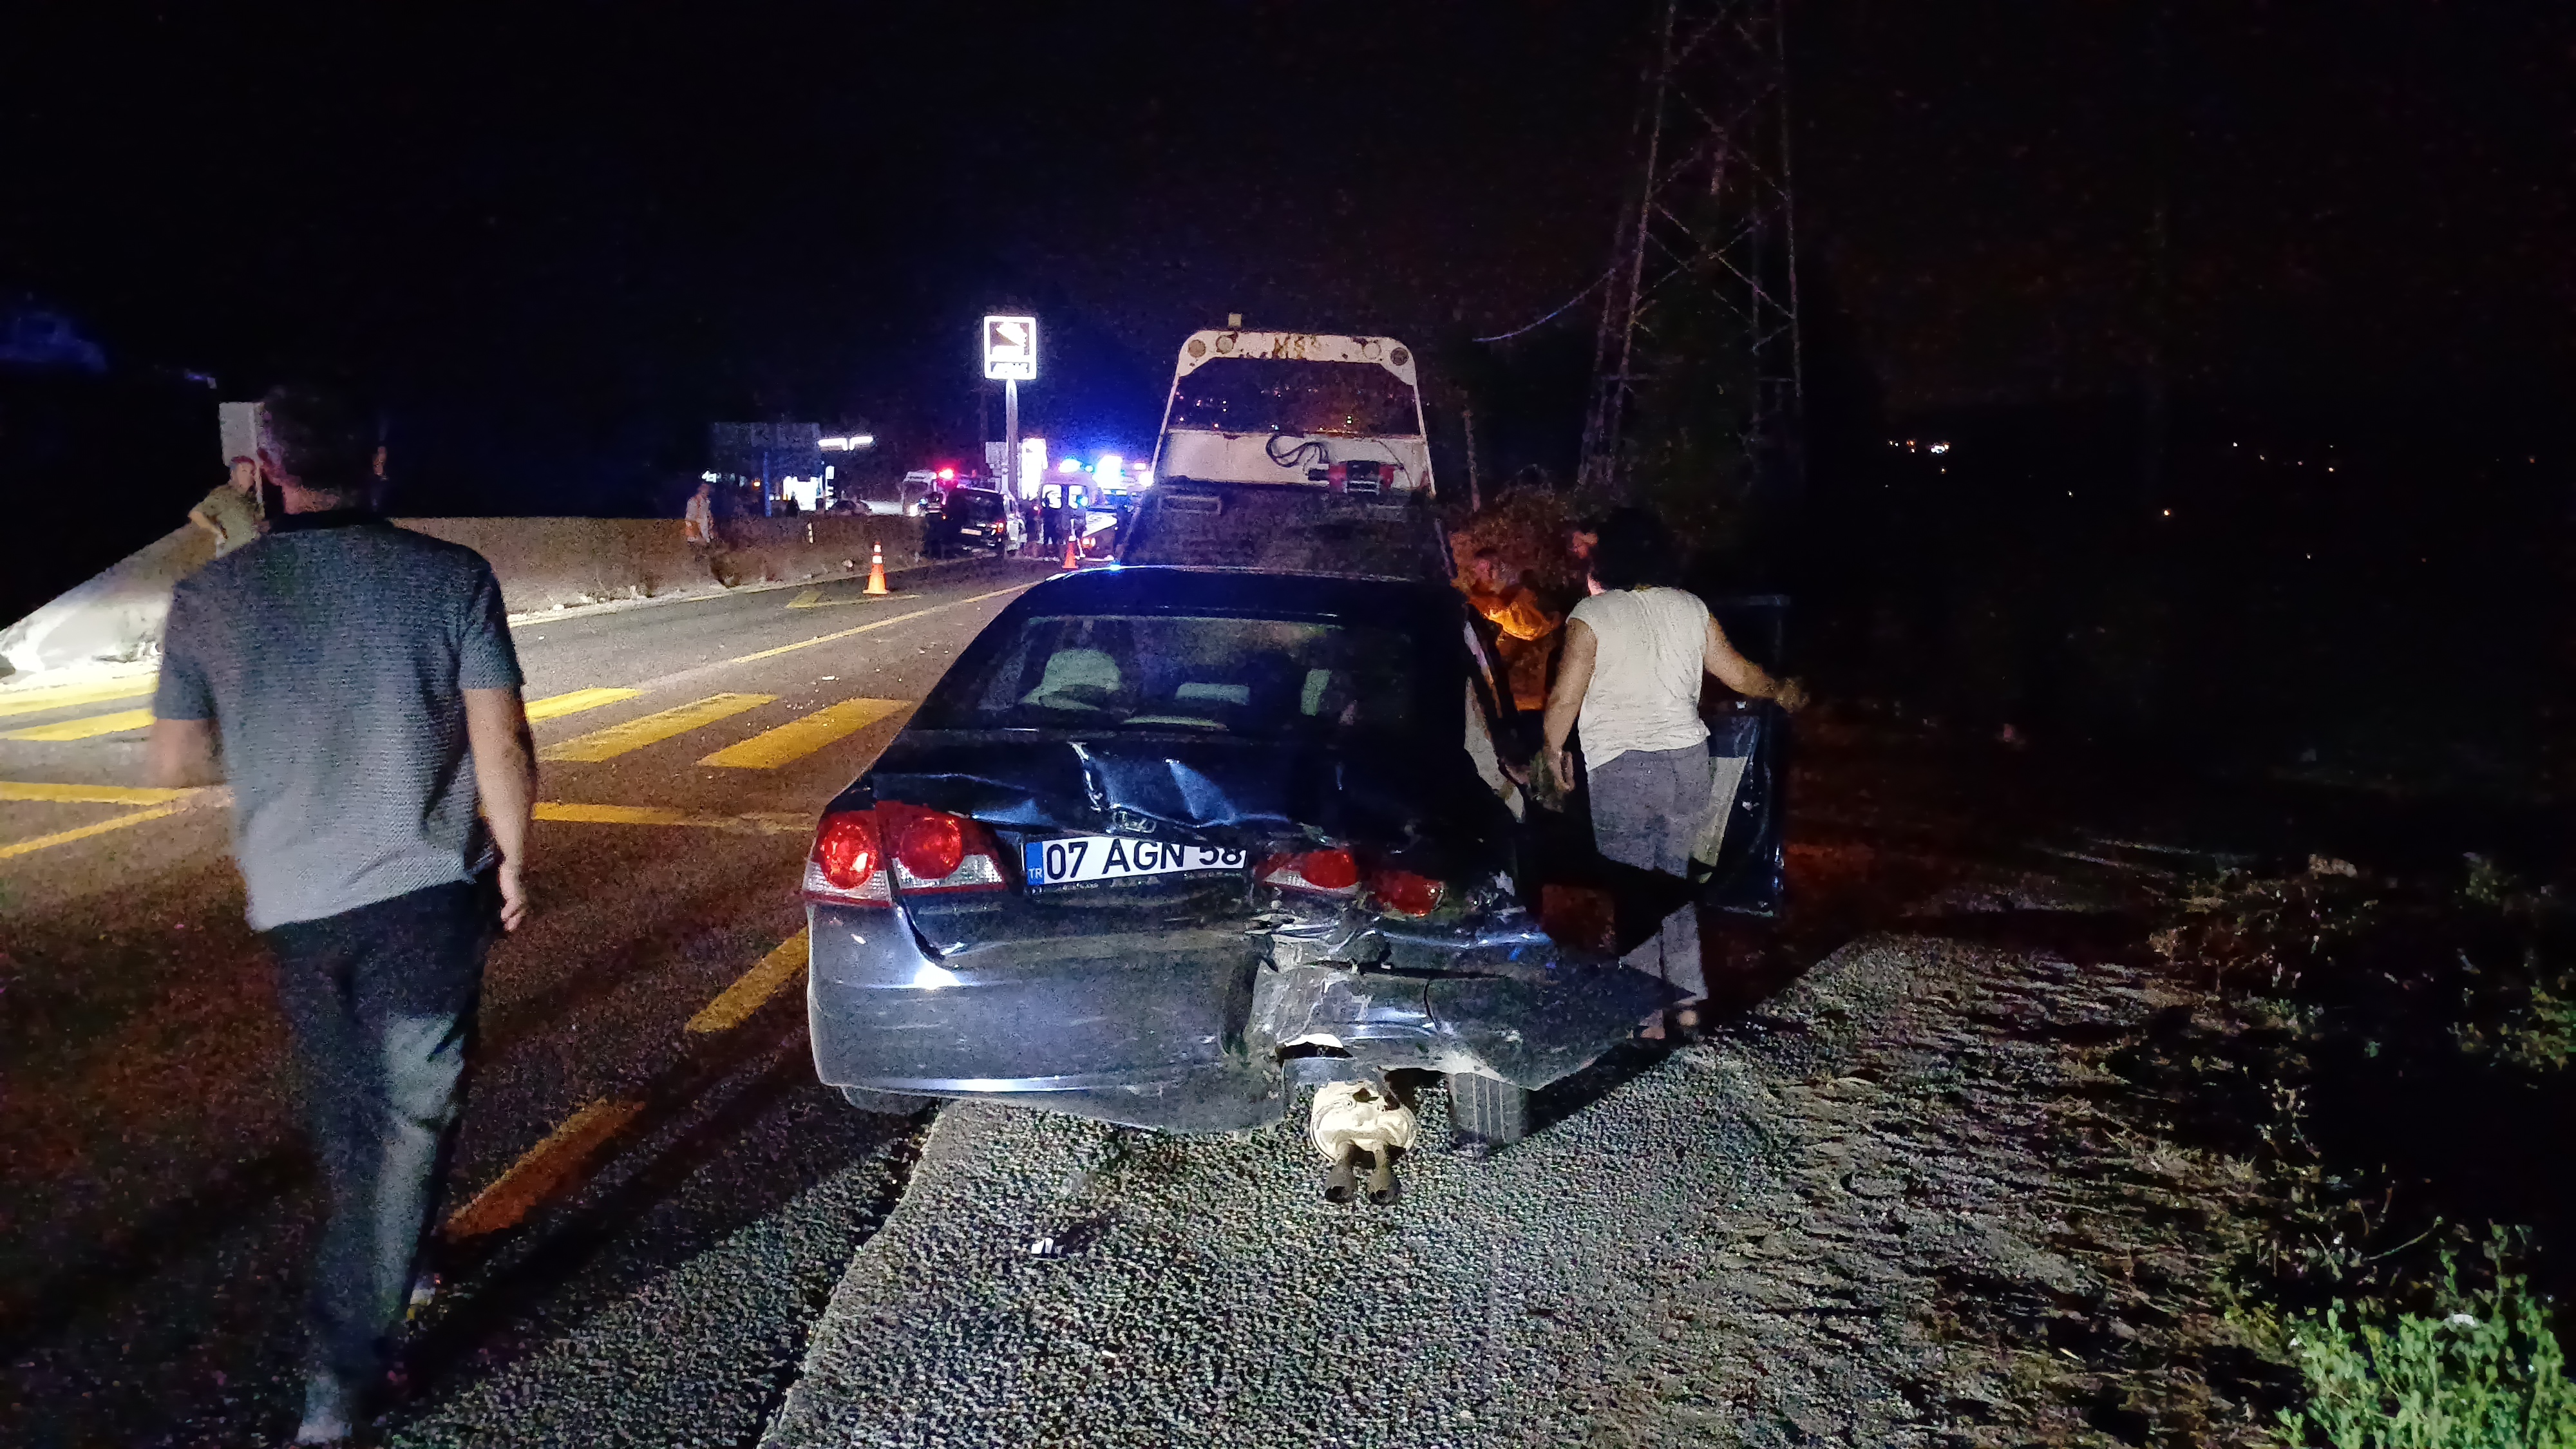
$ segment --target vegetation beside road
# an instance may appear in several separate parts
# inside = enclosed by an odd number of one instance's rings
[[[2275,1443],[2347,1446],[2560,1446],[2576,1444],[2576,1389],[2566,1376],[2557,1320],[2576,1271],[2564,1145],[2575,1119],[2576,917],[2562,889],[2522,881],[2475,855],[2447,879],[2377,878],[2345,862],[2319,859],[2295,877],[2228,876],[2199,884],[2154,943],[2175,977],[2200,993],[2191,1026],[2132,1063],[2176,1111],[2175,1126],[2228,1138],[2223,1159],[2250,1192],[2239,1194],[2217,1330],[2260,1362],[2293,1371],[2272,1397]]]

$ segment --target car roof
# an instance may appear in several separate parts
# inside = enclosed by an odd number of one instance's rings
[[[1349,495],[1323,486],[1221,482],[1176,477],[1157,483],[1140,503],[1133,523],[1119,544],[1119,559],[1130,564],[1246,569],[1268,573],[1447,582],[1455,568],[1440,523],[1427,498],[1417,494]]]
[[[1442,623],[1457,612],[1459,595],[1447,584],[1416,580],[1265,572],[1239,569],[1156,565],[1111,565],[1055,576],[1026,591],[1012,606],[1012,612],[1111,612],[1128,608],[1158,611],[1196,609],[1316,616],[1343,616],[1370,622]]]

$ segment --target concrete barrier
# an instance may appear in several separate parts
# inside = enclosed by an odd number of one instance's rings
[[[725,520],[715,549],[691,549],[679,520],[548,518],[398,519],[398,525],[475,549],[492,564],[511,613],[527,614],[616,600],[714,595],[755,584],[865,575],[873,545],[883,544],[889,568],[919,563],[923,528],[918,517],[812,515],[803,517]],[[0,631],[0,677],[20,677],[85,665],[156,657],[173,584],[213,559],[213,539],[194,527],[181,527]]]
[[[214,538],[193,526],[180,527],[63,594],[0,633],[0,658],[10,678],[85,664],[133,661],[156,656],[173,583],[213,560]]]
[[[724,520],[718,546],[701,554],[686,543],[678,520],[606,520],[561,518],[403,519],[400,525],[477,550],[492,564],[512,613],[525,613],[613,600],[713,593],[764,582],[785,582],[866,572],[872,544],[883,543],[890,568],[919,562],[922,521],[905,517],[810,515],[804,517]]]

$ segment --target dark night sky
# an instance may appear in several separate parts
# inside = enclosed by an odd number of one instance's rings
[[[1032,425],[1078,443],[1144,443],[1179,335],[1237,309],[1257,323],[1441,337],[1518,325],[1564,300],[1602,267],[1631,151],[1643,4],[1194,3],[1072,6],[568,6],[511,10],[68,6],[12,22],[0,298],[29,294],[74,316],[120,360],[214,371],[235,395],[283,373],[345,373],[383,392],[455,467],[534,475],[683,469],[711,416],[864,416],[917,452],[972,439],[971,319],[991,302],[1024,301],[1049,320],[1050,374],[1029,396]],[[2173,367],[2178,385],[2232,391],[2540,388],[2570,379],[2576,28],[2565,5],[2172,3],[2166,87],[2152,84],[2154,5],[1792,0],[1801,233],[1810,279],[1891,407],[2044,400],[2130,387],[2139,355],[2158,116],[2171,165]]]

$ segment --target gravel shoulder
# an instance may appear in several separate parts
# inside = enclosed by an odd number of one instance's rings
[[[2068,941],[2133,942],[2117,887],[2056,877],[2004,876],[1952,886],[1914,908],[1901,928],[1855,938],[1709,1043],[1666,1054],[1624,1053],[1553,1095],[1564,1116],[1524,1143],[1481,1161],[1430,1149],[1404,1162],[1405,1198],[1390,1209],[1327,1206],[1300,1117],[1240,1138],[1173,1139],[999,1106],[952,1107],[933,1126],[903,1202],[852,1262],[814,1331],[801,1376],[763,1442],[776,1446],[1299,1442],[1340,1446],[2113,1442],[2140,1394],[2210,1398],[2206,1384],[2158,1385],[2115,1366],[2138,1336],[2180,1331],[2188,1314],[2142,1311],[2158,1272],[2188,1280],[2194,1265],[2157,1259],[2152,1220],[2169,1209],[2059,1161],[2069,1122],[2122,1085],[2093,1065],[2100,1044],[2142,1031],[2174,1002],[2144,963]],[[1425,1097],[1425,1143],[1446,1140],[1438,1091]]]

